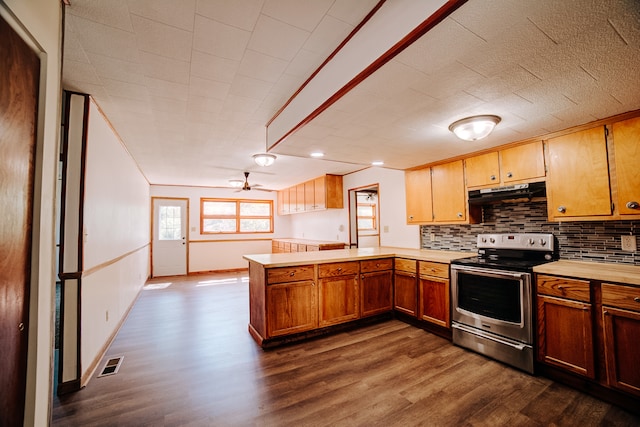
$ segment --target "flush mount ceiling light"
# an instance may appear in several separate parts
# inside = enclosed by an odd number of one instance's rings
[[[310,156],[314,158],[320,158],[324,156],[324,153],[322,152],[314,152],[310,153]]]
[[[252,156],[256,164],[260,166],[269,166],[273,164],[276,158],[276,156],[272,154],[266,153],[262,153],[260,154],[256,154]]]
[[[384,162],[382,161],[375,161],[371,162],[371,165],[374,166],[380,166],[384,165]]]
[[[234,179],[228,181],[230,186],[235,188],[239,188],[243,186],[244,182],[244,181],[236,179]]]
[[[493,130],[497,124],[501,121],[500,117],[493,115],[479,115],[461,119],[453,123],[449,126],[449,130],[453,132],[458,138],[468,141],[475,141],[487,137]]]

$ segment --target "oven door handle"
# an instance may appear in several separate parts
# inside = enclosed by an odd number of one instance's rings
[[[455,323],[452,324],[452,328],[458,329],[471,334],[475,335],[495,341],[508,346],[512,347],[521,351],[525,349],[526,345],[522,343],[517,343],[512,341],[508,341],[500,338],[495,335],[488,335],[483,332],[485,331],[479,331],[465,326],[465,325]]]
[[[452,265],[450,269],[462,272],[478,273],[480,275],[496,277],[503,277],[520,278],[529,274],[525,272],[511,272],[502,270],[498,270],[487,268],[478,268],[463,266]]]

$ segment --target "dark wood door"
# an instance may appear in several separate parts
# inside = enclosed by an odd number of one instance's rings
[[[417,306],[417,279],[415,274],[400,271],[396,271],[394,277],[394,309],[417,318],[418,313]]]
[[[361,274],[361,316],[368,316],[386,312],[392,310],[392,285],[393,279],[391,270],[381,271]]]
[[[14,426],[23,425],[26,380],[28,309],[31,251],[33,182],[39,67],[39,58],[8,24],[4,19],[0,18],[0,202],[2,209],[0,225],[0,324],[0,382],[2,389],[0,396],[0,425]]]

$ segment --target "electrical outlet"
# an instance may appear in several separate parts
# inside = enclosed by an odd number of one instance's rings
[[[632,252],[636,252],[637,250],[636,237],[632,235],[624,235],[622,236],[621,237],[621,243],[622,251]]]

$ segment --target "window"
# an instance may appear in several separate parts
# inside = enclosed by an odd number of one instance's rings
[[[182,240],[181,214],[181,206],[159,206],[159,215],[158,240]]]
[[[270,200],[246,200],[224,199],[207,199],[203,198],[201,201],[201,234],[238,233],[269,233],[273,232],[273,202]]]
[[[358,230],[377,230],[376,217],[376,204],[366,203],[357,203],[357,218]]]

